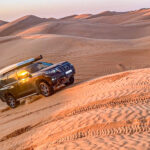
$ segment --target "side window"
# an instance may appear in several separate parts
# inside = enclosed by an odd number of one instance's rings
[[[13,82],[17,81],[17,79],[16,72],[10,72],[7,77],[7,82],[6,80],[7,84],[9,84]]]
[[[49,66],[54,65],[52,63],[42,62],[41,63],[46,66]]]

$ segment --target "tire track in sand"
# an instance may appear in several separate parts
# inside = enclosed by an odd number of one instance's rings
[[[70,117],[81,113],[88,112],[92,110],[103,108],[117,107],[123,105],[127,106],[128,105],[132,105],[142,103],[149,103],[150,101],[150,94],[145,95],[141,94],[142,95],[132,95],[126,96],[119,98],[103,100],[90,103],[84,106],[82,106],[75,108],[63,111],[58,114],[53,118],[44,122],[39,123],[36,125],[19,129],[13,132],[8,135],[7,135],[1,139],[0,138],[0,142],[4,141],[9,139],[20,135],[33,129],[34,128],[40,127],[51,122],[57,121],[65,118],[66,117]],[[131,122],[130,120],[129,122]],[[135,98],[132,98],[133,97]],[[116,117],[117,119],[117,116]]]
[[[87,105],[76,107],[75,108],[62,111],[60,113],[53,117],[54,118],[50,121],[53,122],[51,121],[56,121],[62,119],[66,117],[68,117],[79,114],[85,112],[90,111],[96,109],[105,108],[109,108],[122,106],[133,105],[140,103],[144,104],[145,103],[150,103],[150,94],[148,93],[144,94],[136,94],[132,95],[124,96],[118,98],[106,99],[93,102],[87,104]]]
[[[61,144],[67,142],[72,141],[83,138],[88,137],[99,137],[115,135],[121,135],[128,134],[130,135],[135,133],[146,132],[150,132],[150,118],[142,118],[140,119],[131,120],[125,121],[114,122],[98,124],[93,125],[78,129],[79,130],[70,131],[66,130],[59,133],[56,133],[47,137],[46,139],[35,145],[30,146],[32,147],[25,148],[25,150],[27,149],[39,147],[37,146],[41,145],[39,146],[46,144],[48,141],[49,145]]]

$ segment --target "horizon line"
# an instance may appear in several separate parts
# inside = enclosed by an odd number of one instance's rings
[[[87,13],[79,13],[69,14],[62,17],[43,17],[39,15],[33,14],[28,14],[24,15],[21,17],[16,17],[15,19],[9,20],[10,19],[6,20],[1,20],[0,18],[0,21],[9,22],[7,23],[12,22],[21,18],[28,16],[35,16],[41,18],[49,19],[52,18],[57,19],[61,19],[71,16],[76,15],[89,14],[94,15],[99,14],[105,12],[118,12],[116,13],[122,12],[120,13],[132,12],[140,10],[145,10],[143,9],[147,10],[145,9],[150,9],[150,8],[139,8],[141,9],[137,9],[124,11],[109,10],[102,11],[99,13],[89,13],[91,12]]]

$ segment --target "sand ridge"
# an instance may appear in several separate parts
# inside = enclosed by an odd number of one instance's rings
[[[0,21],[0,26],[4,25],[4,24],[8,23],[8,22],[1,20]]]
[[[1,59],[0,68],[16,63],[20,61],[34,57],[41,54],[44,56],[44,61],[56,63],[62,61],[68,60],[75,65],[77,74],[76,75],[76,82],[84,81],[90,79],[104,75],[118,72],[128,70],[143,68],[150,67],[149,58],[150,53],[149,50],[149,37],[142,38],[138,39],[128,40],[107,40],[86,38],[80,37],[49,34],[34,34],[36,35],[20,36],[16,36],[0,37],[0,49],[2,57]]]
[[[148,36],[150,35],[149,29],[150,19],[149,21],[150,15],[150,9],[143,9],[139,10],[126,12],[119,12],[107,11],[94,15],[90,14],[86,14],[74,15],[59,19],[51,18],[46,19],[31,15],[25,16],[13,21],[0,26],[0,36],[19,35],[43,34],[48,34],[69,35],[87,37],[101,39],[126,39],[130,38],[131,39],[143,37]]]

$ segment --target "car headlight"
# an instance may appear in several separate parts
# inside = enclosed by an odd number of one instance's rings
[[[56,79],[56,77],[54,77],[53,76],[52,81],[55,81]]]

